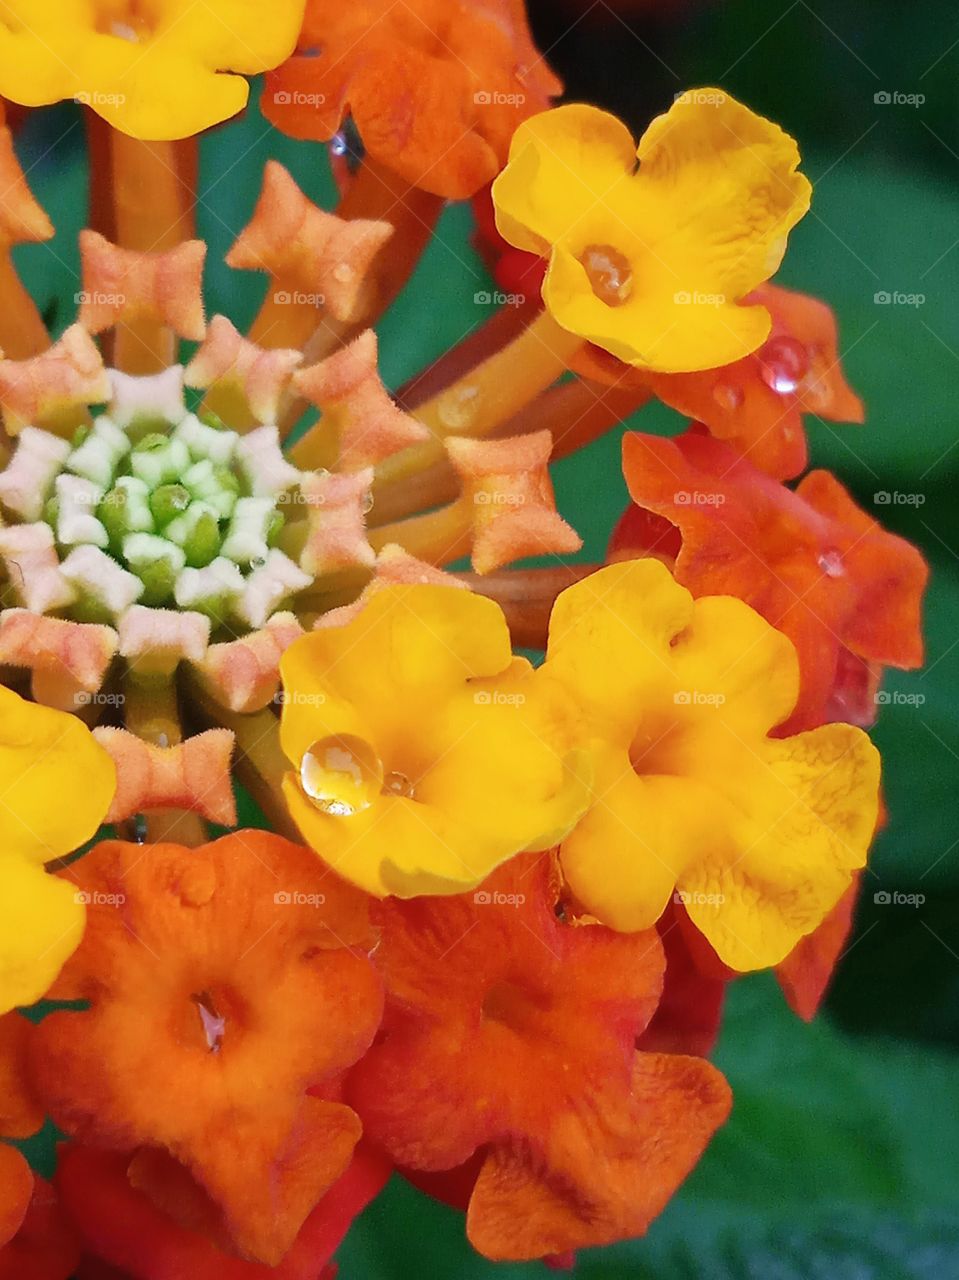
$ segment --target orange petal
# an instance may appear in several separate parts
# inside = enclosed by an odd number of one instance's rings
[[[631,434],[624,439],[624,469],[633,501],[679,527],[683,542],[675,566],[676,578],[696,596],[726,594],[740,597],[794,642],[800,659],[801,689],[796,709],[780,732],[793,732],[823,723],[836,681],[840,657],[845,648],[867,660],[911,669],[922,661],[920,606],[928,572],[920,553],[859,509],[836,479],[826,472],[811,472],[792,493],[727,446],[694,430],[674,440]]]
[[[819,927],[802,939],[790,955],[776,967],[776,976],[790,1006],[799,1017],[808,1021],[815,1016],[852,929],[854,912],[861,882],[861,873],[855,875],[848,889]]]
[[[399,8],[384,0],[363,7],[333,6],[314,0],[308,6],[299,48],[311,54],[292,58],[269,77],[260,105],[275,126],[298,138],[331,139],[349,111],[355,121],[368,155],[412,184],[449,199],[465,199],[494,177],[505,161],[510,138],[521,119],[546,108],[562,87],[533,43],[521,0],[484,0],[483,5],[448,4],[441,0],[413,0]]]
[[[467,1228],[473,1245],[491,1259],[526,1259],[623,1238],[644,1230],[695,1162],[729,1107],[729,1091],[719,1073],[699,1059],[635,1054],[634,1045],[659,1000],[664,956],[655,930],[626,936],[594,924],[566,924],[556,917],[557,883],[549,854],[516,857],[473,893],[433,900],[387,901],[375,910],[383,935],[376,957],[389,992],[382,1036],[351,1074],[350,1091],[368,1134],[402,1164],[418,1170],[452,1169],[480,1150],[484,1163],[470,1201]]]
[[[54,1012],[40,1025],[30,1058],[40,1093],[60,1127],[79,1140],[128,1152],[139,1146],[158,1147],[183,1164],[219,1205],[234,1237],[243,1237],[246,1248],[275,1263],[289,1249],[314,1203],[347,1163],[358,1126],[345,1106],[307,1098],[307,1090],[335,1079],[368,1048],[379,1022],[383,996],[370,962],[352,943],[368,933],[356,906],[358,896],[322,869],[312,852],[266,832],[242,831],[196,849],[156,843],[144,858],[142,846],[105,842],[62,872],[88,901],[85,937],[52,989],[52,998],[87,1000],[83,1011]]]

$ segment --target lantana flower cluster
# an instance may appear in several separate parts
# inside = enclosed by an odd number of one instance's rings
[[[468,1240],[485,1258],[570,1264],[575,1251],[643,1234],[696,1164],[733,1105],[730,1085],[709,1061],[729,981],[772,968],[798,1016],[813,1016],[845,940],[880,811],[880,760],[868,736],[884,668],[921,664],[922,557],[863,511],[831,473],[808,469],[806,417],[858,423],[864,408],[843,377],[830,308],[771,282],[811,195],[793,139],[716,88],[685,92],[635,140],[626,125],[591,104],[551,105],[561,92],[514,0],[365,6],[160,0],[153,4],[6,4],[0,14],[0,95],[31,109],[76,97],[90,125],[91,225],[80,236],[79,313],[52,335],[15,271],[10,250],[54,235],[5,128],[0,135],[2,607],[0,611],[0,1273],[49,1280],[81,1275],[330,1279],[339,1242],[392,1174],[462,1211]],[[261,107],[275,127],[332,154],[341,203],[320,209],[275,159],[226,264],[265,278],[262,306],[246,333],[203,307],[204,243],[193,234],[197,134],[244,108],[248,76],[267,71]],[[446,199],[474,200],[478,243],[502,286],[521,279],[531,295],[478,327],[394,397],[381,380],[375,327],[420,258]],[[630,498],[601,565],[577,560],[576,511],[557,511],[549,465],[623,422],[654,398],[689,419],[675,438],[627,431],[622,463]],[[59,1137],[52,1183],[35,1174],[17,1145],[50,1119]],[[264,829],[237,828],[237,791],[258,804]]]

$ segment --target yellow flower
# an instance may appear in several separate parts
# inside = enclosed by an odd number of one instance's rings
[[[559,326],[602,347],[628,364],[663,372],[688,372],[730,364],[757,349],[769,335],[770,318],[763,306],[741,306],[742,299],[777,270],[785,251],[787,233],[808,210],[811,188],[806,178],[795,171],[800,159],[795,142],[779,128],[720,91],[708,89],[681,94],[667,113],[652,121],[637,148],[628,129],[613,116],[592,106],[572,104],[534,117],[516,129],[508,163],[493,187],[498,229],[513,246],[550,258],[542,292],[546,306]]]
[[[0,1013],[41,999],[84,933],[85,908],[70,881],[49,875],[43,865],[75,850],[93,835],[106,814],[115,788],[115,770],[111,759],[82,722],[72,715],[28,702],[0,686]]]
[[[744,603],[731,597],[692,598],[657,560],[634,560],[607,567],[561,594],[553,611],[544,674],[577,692],[596,753],[593,806],[561,845],[562,868],[576,897],[588,911],[619,931],[642,930],[655,923],[674,894],[725,963],[740,972],[775,965],[824,919],[864,862],[878,815],[879,756],[866,735],[857,728],[835,723],[779,740],[768,735],[792,710],[799,690],[798,665],[793,644]]]
[[[512,658],[508,630],[501,609],[488,599],[440,586],[394,586],[380,590],[346,626],[319,629],[293,643],[280,662],[284,688],[281,739],[284,752],[296,769],[285,778],[284,790],[290,811],[307,841],[339,874],[376,896],[456,893],[480,883],[498,865],[521,850],[554,845],[584,811],[588,796],[575,774],[576,759],[564,760],[552,743],[550,728],[564,712],[561,689],[544,689],[526,660]]]
[[[190,136],[239,112],[246,104],[249,88],[243,76],[260,73],[279,64],[292,52],[301,24],[306,0],[206,0],[201,5],[192,0],[41,0],[4,0],[0,5],[0,96],[31,107],[73,98],[85,103],[121,132],[147,140],[170,140]]]

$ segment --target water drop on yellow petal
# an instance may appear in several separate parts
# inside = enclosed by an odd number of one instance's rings
[[[633,275],[630,261],[621,251],[610,245],[588,245],[583,251],[579,259],[585,270],[594,294],[608,306],[616,307],[626,302],[632,294]]]
[[[313,743],[301,759],[300,784],[305,794],[320,810],[333,816],[349,817],[368,809],[383,788],[384,776],[382,763],[370,743],[356,735],[330,735]]]
[[[392,771],[385,776],[382,790],[384,794],[409,799],[414,799],[414,786],[411,780],[403,773],[396,771]]]

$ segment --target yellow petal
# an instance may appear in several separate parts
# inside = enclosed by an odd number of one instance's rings
[[[11,855],[0,857],[0,1014],[18,1006],[27,1006],[41,999],[81,940],[85,919],[85,908],[72,883],[51,875],[26,858]]]
[[[539,678],[559,682],[580,700],[580,724],[569,721],[569,738],[600,739],[592,806],[561,845],[561,863],[577,900],[613,928],[632,931],[654,924],[675,887],[693,920],[727,965],[742,971],[776,964],[829,913],[864,860],[877,818],[879,758],[865,733],[837,724],[779,741],[767,736],[792,710],[798,689],[797,659],[791,642],[740,600],[722,596],[693,601],[659,561],[643,560],[610,565],[562,594],[554,607],[547,658]]]
[[[725,793],[748,807],[737,833],[739,846],[733,859],[707,856],[680,877],[690,917],[727,965],[742,972],[778,964],[822,921],[849,886],[854,872],[863,866],[877,819],[880,755],[861,729],[835,723],[779,741],[767,742],[753,770],[726,778]]]
[[[0,14],[0,95],[32,107],[76,96],[123,133],[150,140],[167,140],[190,136],[237,113],[246,103],[249,88],[243,77],[273,68],[293,51],[303,15],[306,0],[278,0],[266,8],[256,0],[213,0],[200,6],[188,0],[164,0],[133,13],[118,5],[109,22],[80,0],[47,0],[39,7],[30,0],[8,0]]]
[[[47,862],[77,849],[95,834],[109,807],[116,785],[115,767],[108,753],[97,743],[86,726],[74,716],[23,700],[16,694],[0,686],[0,859],[7,854],[25,856],[37,862]]]
[[[743,298],[776,271],[785,250],[787,233],[809,208],[810,185],[795,169],[800,159],[795,143],[783,131],[718,90],[705,89],[681,95],[668,113],[653,122],[638,146],[638,168],[627,131],[616,119],[591,107],[565,106],[532,118],[517,131],[507,166],[492,188],[499,230],[511,244],[550,257],[542,293],[548,309],[560,326],[605,348],[624,362],[662,372],[694,371],[730,363],[755,350],[769,334],[770,318],[763,307],[741,305]],[[623,287],[612,300],[594,289],[585,265],[597,250],[615,255]]]
[[[497,226],[501,234],[514,246],[540,255],[578,224],[586,225],[616,185],[631,174],[636,164],[635,144],[629,129],[614,116],[588,104],[567,104],[522,122],[512,138],[508,164],[492,185]]]
[[[506,622],[499,607],[483,597],[433,586],[383,588],[348,625],[312,633],[291,645],[280,664],[284,690],[281,743],[294,769],[285,782],[286,803],[309,844],[342,876],[378,896],[459,892],[480,883],[502,861],[530,847],[540,848],[566,834],[587,806],[586,784],[576,752],[568,752],[556,728],[564,719],[565,689],[538,678],[528,662],[512,660]],[[361,774],[374,780],[353,812],[330,813],[307,797],[297,778],[304,756],[319,742],[348,735],[361,742],[348,744],[356,760],[369,756],[378,763]],[[385,782],[391,775],[405,795],[391,794]]]

